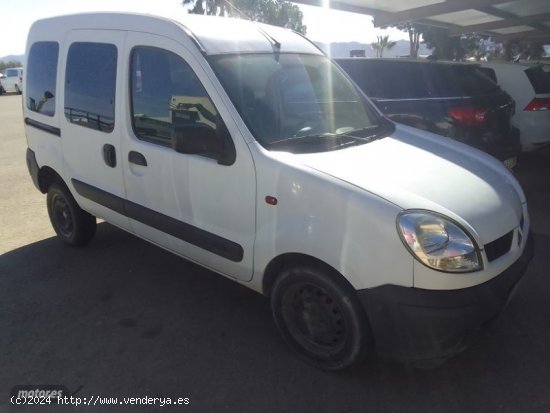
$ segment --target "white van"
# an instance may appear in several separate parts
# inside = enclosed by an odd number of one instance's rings
[[[36,22],[29,31],[24,96],[28,167],[36,187],[46,195],[50,220],[60,239],[68,245],[85,245],[94,235],[97,217],[270,297],[274,319],[285,341],[304,359],[324,369],[340,369],[359,362],[369,351],[415,359],[445,358],[462,349],[467,335],[498,314],[526,268],[532,255],[526,199],[516,179],[499,161],[466,145],[389,121],[380,114],[342,71],[311,42],[290,30],[234,19],[190,15],[181,22],[145,15],[99,13],[52,18]]]
[[[20,68],[9,68],[5,70],[5,74],[1,81],[3,88],[5,92],[13,92],[21,94],[22,93],[23,77],[23,68],[19,67]]]

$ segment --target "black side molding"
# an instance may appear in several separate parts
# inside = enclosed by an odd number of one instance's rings
[[[123,215],[194,245],[215,254],[235,262],[239,262],[243,260],[244,251],[241,245],[232,241],[155,211],[151,209],[130,201],[124,199],[101,189],[72,178],[72,182],[77,192],[82,196]]]
[[[59,137],[61,136],[61,132],[59,128],[51,126],[41,122],[31,119],[27,117],[24,121],[26,125],[30,126],[43,131],[54,135]]]
[[[123,215],[127,215],[126,212],[124,203],[126,203],[124,199],[105,191],[75,179],[72,179],[71,181],[79,195],[91,200],[118,213]]]

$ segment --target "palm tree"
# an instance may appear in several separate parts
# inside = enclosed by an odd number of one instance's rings
[[[389,50],[395,46],[396,42],[394,41],[389,41],[389,35],[384,35],[386,36],[377,36],[377,42],[371,44],[371,46],[376,52],[376,57],[383,57],[383,53],[384,49],[388,49]]]

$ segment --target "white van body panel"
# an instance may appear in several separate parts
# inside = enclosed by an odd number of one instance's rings
[[[271,259],[283,254],[298,253],[315,257],[322,256],[324,262],[341,272],[356,289],[366,288],[387,284],[413,287],[412,256],[396,252],[404,248],[397,234],[395,219],[401,208],[364,190],[305,165],[300,156],[281,152],[265,154],[261,165],[257,165],[258,193],[256,252],[256,269],[254,283],[258,282]],[[276,197],[278,201],[276,206],[268,205],[264,198],[268,195]],[[254,284],[255,290],[260,287]],[[258,147],[258,152],[264,151]]]
[[[519,223],[522,213],[521,205],[525,200],[514,183],[515,179],[509,173],[503,173],[503,168],[494,164],[493,158],[466,145],[445,145],[445,140],[438,136],[431,138],[429,134],[414,132],[410,128],[398,126],[401,133],[398,138],[392,136],[355,148],[345,149],[331,153],[309,154],[301,156],[306,165],[355,185],[392,202],[404,209],[423,209],[438,212],[454,219],[468,228],[476,238],[479,245],[483,245],[501,236],[508,231],[511,222]],[[468,190],[477,197],[475,203],[456,187],[463,184],[468,185]],[[468,217],[467,223],[463,217]],[[498,211],[496,217],[494,211]]]
[[[62,142],[59,136],[56,136],[52,134],[45,134],[39,130],[28,127],[26,130],[26,136],[28,147],[32,148],[35,152],[37,161],[41,168],[45,166],[51,168],[60,174],[63,167],[63,153]]]
[[[403,140],[389,137],[362,146],[325,153],[297,155],[280,153],[273,167],[258,168],[259,187],[276,187],[276,194],[290,203],[287,210],[281,203],[276,208],[284,209],[285,219],[295,216],[292,224],[285,227],[273,225],[257,226],[257,244],[271,238],[275,240],[270,247],[275,255],[292,251],[308,254],[321,249],[329,264],[341,271],[357,290],[387,284],[433,289],[452,289],[465,288],[490,280],[507,268],[521,256],[523,245],[514,247],[512,251],[504,257],[489,263],[485,258],[485,271],[459,275],[437,272],[404,255],[395,253],[404,247],[396,232],[396,216],[400,211],[408,209],[422,209],[440,213],[453,219],[469,230],[478,245],[482,246],[512,231],[518,232],[521,220],[528,221],[525,197],[513,176],[495,159],[467,145],[456,145],[454,141],[434,137],[405,126],[399,126]],[[280,209],[272,213],[271,208],[262,207],[259,199],[258,222],[274,223],[284,221],[277,218]],[[469,198],[456,189],[468,185]],[[409,279],[402,276],[410,271],[413,260],[414,268]],[[267,258],[258,257],[259,269]],[[406,160],[414,160],[414,173],[410,173],[412,165]],[[265,170],[266,184],[262,179]]]

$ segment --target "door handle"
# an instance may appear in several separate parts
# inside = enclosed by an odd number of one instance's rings
[[[147,166],[147,163],[146,159],[143,154],[140,153],[135,151],[130,151],[128,155],[128,160],[129,162],[134,164],[143,166]]]
[[[114,146],[110,144],[106,144],[104,145],[103,146],[103,157],[105,164],[112,168],[116,167],[116,151]]]

